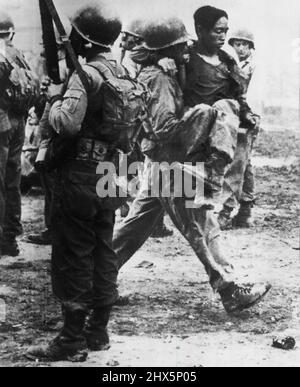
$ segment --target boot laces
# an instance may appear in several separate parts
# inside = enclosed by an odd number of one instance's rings
[[[252,291],[253,287],[253,285],[249,284],[245,284],[247,285],[243,285],[237,286],[236,290],[239,294],[244,295],[250,295]]]

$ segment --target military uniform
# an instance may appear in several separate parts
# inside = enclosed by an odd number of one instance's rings
[[[74,152],[59,171],[60,179],[54,195],[53,230],[52,276],[55,295],[63,301],[75,301],[91,308],[112,305],[118,296],[116,284],[117,270],[117,261],[116,256],[111,246],[111,241],[115,218],[114,212],[115,208],[110,205],[109,199],[101,201],[96,192],[96,186],[99,178],[96,174],[97,165],[101,161],[109,161],[110,138],[102,138],[100,128],[93,127],[92,120],[101,109],[101,86],[104,80],[96,69],[86,66],[84,68],[89,76],[90,90],[88,96],[85,91],[78,76],[73,76],[70,80],[67,91],[63,100],[55,102],[51,109],[49,119],[51,125],[61,136],[76,137],[80,131],[80,139],[76,141]],[[100,61],[103,57],[116,67],[116,62],[112,59],[111,54],[102,54],[98,57],[93,58],[93,62]]]
[[[223,100],[219,101],[213,93],[204,101],[199,99],[198,89],[195,90],[197,83],[198,59],[194,50],[194,57],[191,58],[188,69],[191,75],[184,95],[176,79],[166,74],[156,66],[148,66],[142,70],[139,79],[150,87],[153,100],[151,114],[154,131],[157,137],[157,145],[147,139],[143,141],[144,152],[148,153],[151,149],[151,159],[158,161],[188,161],[196,154],[196,160],[204,162],[208,156],[207,151],[209,145],[225,155],[232,161],[235,153],[237,131],[239,124],[239,108],[235,101],[223,98],[233,97],[229,82],[228,73],[226,78],[221,74],[222,81],[227,85],[223,88],[227,94],[222,94]],[[128,215],[114,233],[113,246],[120,259],[121,268],[144,243],[159,220],[163,211],[162,200],[150,197],[145,189],[134,202]],[[177,213],[184,218],[175,222],[182,231],[189,222],[189,216],[183,217],[184,211]],[[180,119],[185,112],[184,104],[195,107],[188,120]],[[240,75],[234,75],[235,81],[231,81],[235,86],[235,96],[240,94],[242,99],[242,90],[237,80]],[[197,242],[189,234],[189,241],[193,247]],[[215,104],[214,109],[210,109],[208,103]],[[172,203],[167,204],[170,214]],[[198,106],[196,100],[200,103],[206,103]],[[216,235],[220,234],[217,226]],[[154,62],[152,57],[150,62]],[[212,220],[211,224],[216,224]],[[174,215],[170,216],[174,219]]]
[[[49,115],[49,123],[58,136],[54,138],[51,155],[57,171],[54,193],[52,213],[52,280],[53,292],[61,302],[64,318],[64,325],[57,337],[46,346],[31,347],[25,355],[32,360],[39,359],[54,361],[71,359],[84,361],[87,356],[87,350],[104,350],[109,344],[109,338],[106,330],[112,305],[118,297],[116,281],[118,272],[116,255],[112,248],[112,237],[115,220],[116,203],[110,197],[102,198],[97,193],[98,180],[103,176],[97,174],[97,168],[100,162],[112,162],[115,158],[120,132],[113,129],[113,123],[104,125],[104,108],[107,101],[104,84],[110,77],[115,78],[125,75],[125,70],[114,61],[110,49],[121,32],[122,24],[117,14],[112,10],[108,12],[109,5],[100,0],[97,4],[85,5],[77,11],[72,19],[72,29],[71,38],[80,43],[80,52],[75,52],[85,58],[88,64],[70,77],[66,90],[62,96],[62,88],[50,84],[47,94],[51,107]]]
[[[150,124],[153,132],[151,136],[142,143],[143,150],[148,155],[147,172],[150,182],[159,178],[154,161],[182,162],[191,161],[204,161],[209,157],[204,150],[210,147],[224,155],[231,161],[234,155],[237,131],[239,124],[239,104],[233,100],[217,100],[213,107],[203,104],[198,105],[184,114],[183,96],[179,85],[176,79],[164,73],[156,66],[147,65],[140,73],[139,80],[147,85],[151,92],[151,98],[149,106]],[[141,246],[146,239],[164,208],[178,229],[187,240],[197,256],[204,266],[213,289],[220,293],[224,307],[229,312],[245,309],[258,302],[268,291],[270,287],[258,287],[254,284],[244,285],[236,285],[233,268],[224,255],[220,242],[220,229],[215,215],[204,206],[200,208],[187,208],[186,197],[175,195],[176,188],[176,181],[171,179],[169,187],[171,195],[163,195],[164,184],[161,180],[158,198],[149,197],[149,186],[145,185],[140,197],[135,200],[131,211],[121,227],[114,234],[113,245],[120,258],[120,267],[133,255],[137,248]],[[180,45],[187,41],[186,31],[182,22],[177,17],[164,20],[154,21],[149,24],[148,38],[145,34],[146,48],[166,48],[179,44],[176,48],[180,50]]]
[[[151,172],[151,160],[174,162],[203,161],[207,155],[203,150],[208,144],[226,154],[232,160],[235,148],[235,137],[239,121],[237,117],[238,107],[233,101],[227,101],[228,113],[224,114],[225,105],[218,104],[213,109],[207,105],[199,105],[191,111],[188,117],[184,115],[183,94],[176,79],[166,74],[157,66],[147,66],[140,72],[139,80],[147,85],[151,91],[150,115],[155,135],[155,141],[145,139],[142,144],[142,150],[152,156],[148,157],[145,180]],[[232,267],[221,254],[218,246],[220,234],[219,226],[211,211],[203,209],[186,209],[186,197],[154,198],[149,196],[148,187],[145,188],[134,202],[128,216],[114,233],[113,246],[120,259],[120,267],[128,260],[147,239],[165,209],[175,225],[188,241],[198,257],[204,265],[209,275],[212,287],[216,290],[220,290],[232,282]],[[229,115],[229,111],[236,109],[236,114]],[[228,141],[219,141],[224,138]]]
[[[20,191],[21,173],[21,157],[25,136],[25,121],[24,114],[15,110],[13,104],[8,99],[5,92],[10,83],[9,77],[11,70],[6,59],[0,53],[0,81],[1,85],[0,98],[0,192],[0,241],[3,253],[14,256],[18,255],[19,251],[16,242],[16,237],[22,233],[21,216],[21,195]],[[23,54],[10,43],[6,45],[6,51],[5,55],[11,63],[16,62],[24,62]]]
[[[237,146],[233,163],[232,164],[226,175],[226,181],[230,183],[234,194],[230,198],[224,202],[224,206],[219,216],[219,222],[222,229],[234,227],[245,227],[247,228],[252,226],[251,215],[252,210],[255,200],[255,185],[254,174],[251,159],[251,154],[257,133],[250,129],[245,129],[242,123],[238,136]],[[245,92],[246,94],[255,69],[255,65],[252,51],[247,58],[237,63],[245,82],[246,87]],[[254,35],[249,31],[243,29],[234,32],[228,43],[234,47],[235,40],[247,42],[250,49],[255,50]],[[231,213],[239,204],[239,213],[231,220]]]
[[[220,224],[223,229],[230,228],[232,224],[237,227],[249,227],[252,225],[251,220],[251,210],[255,201],[255,184],[254,173],[251,158],[251,154],[257,134],[251,130],[242,128],[240,128],[238,135],[237,146],[233,162],[226,174],[226,180],[229,182],[234,193],[224,202],[224,206],[219,218]],[[247,90],[255,69],[252,53],[250,57],[238,63],[246,82],[246,90]],[[230,219],[231,212],[240,204],[238,215],[233,220],[233,224]]]
[[[40,176],[45,196],[44,212],[44,216],[46,229],[38,234],[33,234],[28,236],[26,240],[30,243],[41,244],[51,244],[52,240],[52,229],[51,218],[53,197],[53,193],[55,182],[55,170],[49,171],[44,169],[40,171]],[[53,129],[49,123],[49,116],[51,105],[47,102],[44,111],[39,123],[39,135],[41,141],[49,141],[53,134]],[[66,65],[66,59],[65,50],[61,49],[58,52],[60,78],[63,83],[65,83],[68,81],[69,71]]]
[[[49,123],[65,142],[64,153],[57,170],[53,196],[51,221],[52,229],[52,285],[55,296],[61,301],[65,317],[64,328],[57,338],[46,347],[31,347],[26,356],[31,359],[44,358],[51,360],[58,360],[83,353],[83,357],[86,358],[88,333],[90,328],[95,342],[99,342],[95,348],[99,350],[109,342],[106,330],[111,307],[118,297],[117,285],[118,259],[112,248],[112,237],[115,220],[115,205],[110,198],[101,199],[95,190],[100,177],[96,172],[99,162],[111,160],[114,149],[109,137],[101,137],[101,121],[98,117],[102,105],[101,88],[104,80],[97,70],[88,66],[83,66],[88,78],[89,88],[87,92],[76,72],[71,78],[65,95],[52,104],[49,116]],[[114,67],[118,66],[109,53],[104,53],[92,58],[93,63],[105,59]],[[86,318],[89,311],[93,311],[91,323],[84,334],[84,330]]]

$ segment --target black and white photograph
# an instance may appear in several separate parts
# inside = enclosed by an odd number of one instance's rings
[[[99,383],[178,382],[200,383],[201,369],[218,367],[281,368],[300,366],[300,244],[299,236],[300,62],[300,4],[297,0],[0,0],[0,368],[94,368]]]

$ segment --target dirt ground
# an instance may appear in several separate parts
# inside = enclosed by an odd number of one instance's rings
[[[274,287],[261,305],[235,316],[229,316],[224,312],[218,296],[212,293],[203,268],[179,233],[174,229],[174,236],[164,239],[150,239],[121,272],[119,280],[120,293],[130,295],[130,304],[124,307],[115,307],[109,327],[112,344],[110,351],[90,354],[87,363],[58,363],[53,366],[81,367],[128,366],[193,366],[197,367],[220,366],[300,366],[300,279],[298,197],[299,187],[299,166],[296,160],[299,140],[294,132],[268,132],[261,133],[257,142],[254,158],[257,180],[257,205],[255,209],[255,227],[250,230],[237,230],[224,232],[224,243],[227,254],[244,280],[269,281]],[[0,366],[52,366],[47,364],[29,362],[22,356],[30,344],[45,343],[57,333],[61,324],[59,306],[52,297],[50,279],[50,248],[30,245],[21,240],[21,256],[16,259],[3,257],[0,262],[0,298],[6,302],[6,319],[0,317]],[[33,191],[23,199],[23,218],[25,234],[43,228],[43,203],[40,191]],[[272,348],[272,339],[278,335],[293,336],[298,344],[294,350],[288,351]],[[168,218],[168,225],[172,227]]]

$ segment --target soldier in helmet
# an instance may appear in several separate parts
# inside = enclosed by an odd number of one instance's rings
[[[45,197],[44,206],[44,211],[45,229],[38,233],[27,235],[26,242],[39,245],[51,245],[52,241],[52,235],[51,214],[53,195],[55,180],[55,171],[50,171],[43,170],[39,171],[42,185],[44,190]],[[40,144],[42,148],[47,140],[48,142],[54,132],[49,123],[49,116],[51,105],[47,103],[41,115],[41,118],[39,124],[38,134],[40,138]],[[67,82],[69,74],[69,69],[67,68],[65,47],[59,34],[55,27],[55,35],[57,47],[58,61],[59,67],[60,79],[63,83]],[[63,16],[61,20],[64,26],[67,36],[69,36],[72,28],[69,19]],[[45,73],[43,77],[45,81]],[[35,109],[35,113],[37,113],[37,109]]]
[[[140,46],[143,42],[143,30],[145,22],[141,19],[136,19],[131,22],[122,32],[122,36],[121,47],[122,50],[121,55],[121,62],[128,71],[132,78],[136,78],[140,69],[139,65],[131,59],[130,55],[132,51],[138,46]]]
[[[135,48],[140,46],[143,41],[143,29],[144,21],[141,19],[137,19],[129,23],[127,27],[123,29],[122,34],[120,47],[121,49],[121,54],[120,63],[125,67],[129,74],[133,79],[137,78],[138,74],[140,70],[140,65],[135,62],[131,59],[131,53]],[[120,209],[121,217],[124,218],[128,215],[130,208],[128,203],[124,203]]]
[[[112,57],[111,47],[120,34],[122,25],[118,16],[110,6],[102,0],[89,6],[85,6],[76,13],[72,20],[72,38],[76,43],[77,53],[86,58],[87,64],[82,67],[88,84],[83,86],[82,75],[75,71],[69,80],[66,92],[62,95],[61,86],[51,85],[48,90],[48,98],[52,106],[49,117],[50,124],[62,140],[65,139],[67,147],[63,153],[63,158],[58,169],[58,179],[54,195],[53,214],[52,281],[54,293],[62,303],[64,322],[63,330],[48,346],[34,347],[28,350],[27,358],[53,361],[71,359],[86,359],[87,349],[96,350],[108,349],[109,339],[106,329],[112,306],[118,297],[116,281],[117,277],[117,259],[112,247],[112,236],[115,218],[115,206],[110,198],[101,199],[97,194],[96,189],[98,179],[96,171],[99,162],[109,162],[114,159],[119,132],[112,133],[112,123],[103,125],[104,86],[105,78],[114,74],[116,78],[125,72]],[[86,325],[87,313],[91,315]]]
[[[251,153],[257,132],[241,129],[238,138],[238,142],[234,161],[226,176],[227,180],[233,180],[239,182],[239,189],[224,203],[222,211],[220,212],[218,220],[222,229],[239,228],[249,228],[253,226],[252,215],[252,211],[255,201],[255,185],[254,174],[251,159]],[[247,90],[252,78],[255,68],[253,53],[255,49],[255,42],[253,33],[245,29],[239,29],[233,33],[228,43],[234,48],[238,56],[239,60],[238,64],[246,80]],[[239,211],[235,217],[231,218],[232,211],[239,205]]]
[[[234,149],[230,133],[238,128],[239,119],[229,119],[222,109],[222,105],[211,106],[203,104],[198,105],[190,109],[184,109],[184,103],[183,94],[176,77],[165,73],[158,64],[153,64],[153,53],[158,59],[167,57],[174,60],[179,68],[184,62],[188,38],[185,26],[179,18],[168,18],[149,22],[145,31],[145,41],[144,46],[149,52],[149,62],[145,61],[139,76],[139,80],[147,85],[150,90],[151,98],[149,106],[150,118],[148,136],[142,141],[142,150],[148,156],[146,160],[148,179],[139,196],[134,202],[129,215],[114,234],[113,245],[120,259],[120,267],[126,263],[142,244],[146,241],[162,212],[165,209],[178,229],[187,240],[197,256],[204,266],[208,274],[212,288],[220,294],[225,309],[230,312],[246,309],[260,301],[271,287],[252,284],[238,285],[235,281],[234,269],[227,259],[220,246],[220,231],[217,220],[210,208],[204,205],[199,208],[186,208],[186,197],[164,196],[161,190],[159,198],[151,196],[151,187],[146,183],[153,182],[158,176],[155,170],[156,162],[185,162],[206,161],[218,150],[227,155],[228,159],[232,161]],[[219,142],[219,136],[223,138],[223,142]],[[230,107],[234,109],[234,102]],[[232,125],[232,120],[236,126]]]
[[[130,22],[127,27],[122,31],[122,41],[121,45],[122,49],[122,53],[121,62],[128,71],[132,78],[136,78],[141,70],[141,61],[138,63],[131,58],[132,54],[134,57],[138,53],[139,57],[143,55],[144,48],[142,44],[144,41],[144,35],[146,23],[146,20],[140,19],[136,19]],[[163,238],[168,237],[173,235],[173,231],[167,227],[164,221],[164,213],[157,223],[151,235],[152,237],[157,238]],[[124,219],[128,214],[130,209],[128,204],[124,204],[121,209],[121,215]]]
[[[22,78],[22,85],[20,74],[23,70],[22,77],[29,68],[22,53],[14,47],[12,42],[15,34],[15,29],[14,24],[11,18],[7,13],[0,10],[0,258],[2,249],[2,255],[18,256],[20,252],[16,239],[16,237],[22,233],[21,218],[21,196],[20,192],[21,170],[21,155],[25,137],[25,117],[28,112],[18,103],[27,93],[29,85],[26,78]]]
[[[254,36],[252,32],[246,29],[239,29],[233,33],[231,37],[228,42],[232,46],[236,52],[239,59],[239,67],[241,68],[247,79],[247,85],[248,87],[252,78],[255,68],[254,60],[253,56],[253,52],[255,49],[255,41]]]

